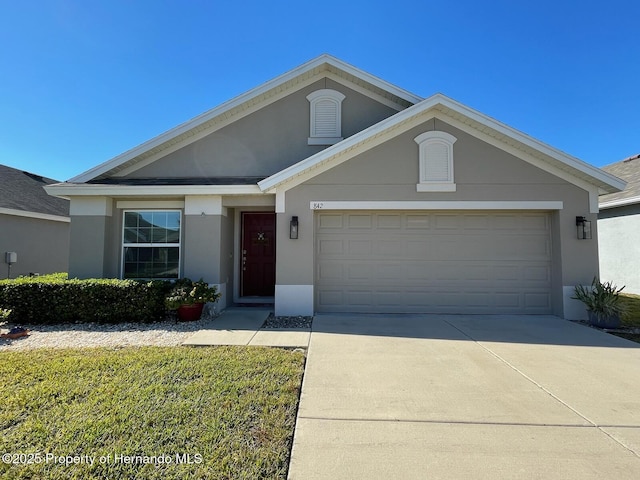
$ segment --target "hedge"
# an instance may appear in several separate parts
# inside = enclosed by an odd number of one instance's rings
[[[36,277],[22,277],[11,280],[0,280],[0,308],[12,310],[8,319],[14,323],[44,324],[70,322],[87,322],[114,323],[126,321],[131,322],[149,322],[163,319],[166,314],[164,299],[171,287],[171,283],[162,281],[142,282],[131,280],[103,279],[67,279],[67,274],[53,274]]]

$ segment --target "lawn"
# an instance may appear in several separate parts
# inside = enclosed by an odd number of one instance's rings
[[[625,312],[622,316],[622,327],[640,327],[640,295],[628,294],[622,293],[620,296],[621,302],[625,308]],[[640,334],[629,332],[609,332],[614,335],[639,343],[640,343]]]
[[[0,453],[6,454],[0,463],[0,479],[98,479],[115,478],[148,479],[277,479],[286,477],[304,362],[304,353],[280,349],[250,347],[172,348],[146,347],[147,348],[40,350],[0,353]]]
[[[621,301],[625,307],[626,311],[622,318],[624,326],[640,327],[640,295],[628,294],[620,294]]]

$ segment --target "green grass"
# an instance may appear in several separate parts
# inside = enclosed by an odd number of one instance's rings
[[[628,294],[620,293],[621,303],[626,307],[626,311],[622,318],[623,325],[628,326],[640,327],[640,295]]]
[[[35,463],[11,465],[0,461],[0,479],[104,479],[111,478],[144,479],[278,479],[286,476],[304,361],[304,354],[286,350],[254,347],[170,348],[148,348],[40,350],[0,353],[0,454],[30,454]],[[96,457],[95,464],[65,465],[53,463],[51,456],[87,455]],[[148,464],[127,464],[115,461],[115,455],[147,456]],[[185,454],[189,454],[192,464],[182,463]],[[158,463],[168,457],[171,463]]]

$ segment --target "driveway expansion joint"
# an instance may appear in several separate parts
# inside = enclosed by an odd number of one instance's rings
[[[497,359],[502,362],[558,402],[570,410],[590,424],[582,427],[596,428],[607,437],[640,459],[640,453],[619,440],[605,430],[606,427],[599,425],[561,399],[542,385],[534,380],[508,361],[476,339],[450,322],[443,319],[443,321],[461,333]],[[563,425],[570,428],[573,425]]]

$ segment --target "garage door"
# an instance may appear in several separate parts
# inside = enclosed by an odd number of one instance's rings
[[[550,215],[544,212],[403,212],[316,211],[316,270],[315,274],[316,310],[320,312],[364,312],[520,313],[539,314],[551,312],[551,252]]]

